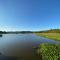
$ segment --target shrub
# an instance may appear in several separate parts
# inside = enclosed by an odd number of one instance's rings
[[[39,52],[42,56],[42,59],[45,60],[60,60],[60,45],[58,44],[52,44],[44,43],[46,44],[41,44],[39,49],[38,50],[38,54]]]

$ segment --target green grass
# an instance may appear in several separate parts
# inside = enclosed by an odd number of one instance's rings
[[[35,33],[36,35],[45,37],[50,39],[59,40],[60,40],[60,33]]]
[[[53,44],[43,43],[45,44],[40,44],[40,45],[37,51],[39,55],[40,53],[42,56],[42,60],[60,60],[60,45],[58,44]]]

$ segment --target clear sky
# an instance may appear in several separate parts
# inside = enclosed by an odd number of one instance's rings
[[[8,31],[12,30],[16,31],[14,30],[21,30],[19,31],[24,30],[29,30],[34,31],[39,30],[37,31],[42,30],[43,30],[55,28],[60,28],[60,0],[0,0],[0,30],[4,30]]]

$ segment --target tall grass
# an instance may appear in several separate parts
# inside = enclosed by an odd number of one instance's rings
[[[60,45],[58,44],[53,44],[43,43],[45,44],[40,44],[40,45],[37,51],[39,55],[40,53],[42,56],[42,60],[60,60]]]

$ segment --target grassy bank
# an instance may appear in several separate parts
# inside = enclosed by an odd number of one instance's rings
[[[45,37],[50,39],[59,40],[60,42],[60,33],[35,33],[36,35]]]
[[[40,44],[40,45],[37,51],[39,55],[40,53],[42,56],[42,60],[60,60],[60,45],[58,44],[50,44],[46,43],[44,44]]]

